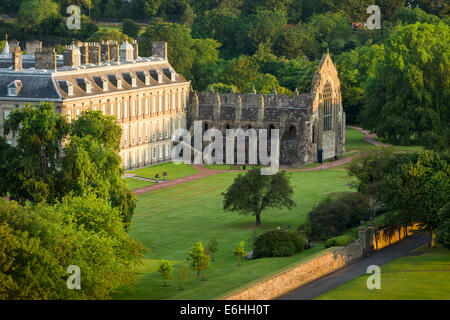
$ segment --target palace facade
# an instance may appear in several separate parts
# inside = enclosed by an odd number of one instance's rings
[[[27,55],[22,55],[20,46],[15,44],[11,49],[7,41],[0,58],[0,122],[7,118],[10,112],[27,104],[38,104],[42,101],[54,103],[57,111],[67,116],[69,122],[86,110],[101,110],[103,114],[115,116],[122,128],[121,151],[124,167],[128,169],[153,164],[170,160],[172,144],[171,137],[172,131],[179,128],[186,128],[186,118],[190,89],[190,83],[177,73],[167,61],[167,43],[153,43],[153,55],[145,58],[138,56],[138,44],[126,42],[119,46],[116,42],[111,41],[103,43],[80,43],[67,46],[62,55],[57,55],[53,48],[42,48],[39,43],[34,45]],[[7,140],[12,144],[16,143],[11,135]]]

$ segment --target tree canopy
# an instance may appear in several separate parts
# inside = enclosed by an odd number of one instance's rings
[[[256,217],[256,225],[261,225],[261,213],[268,208],[281,208],[285,207],[291,209],[296,205],[292,198],[293,194],[293,190],[290,184],[286,171],[281,171],[274,175],[261,175],[259,168],[252,168],[245,174],[240,174],[235,180],[231,186],[223,193],[223,207],[225,211],[237,212],[244,215],[252,214]]]

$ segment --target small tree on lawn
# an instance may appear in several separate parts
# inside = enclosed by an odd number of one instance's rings
[[[199,274],[203,275],[202,276],[202,281],[206,281],[205,276],[206,270],[208,269],[211,258],[209,255],[205,254],[201,256],[199,262]]]
[[[164,283],[163,285],[164,287],[168,287],[167,280],[169,280],[173,278],[172,271],[173,271],[173,267],[168,261],[162,260],[160,263],[159,268],[159,272],[164,279]]]
[[[293,190],[291,186],[286,172],[281,171],[274,175],[261,175],[259,168],[253,168],[243,175],[239,175],[228,189],[222,194],[224,198],[223,207],[225,211],[231,211],[246,215],[251,214],[256,217],[256,224],[258,227],[261,223],[261,214],[264,209],[269,208],[281,208],[285,207],[290,209],[296,205],[292,198],[293,194]]]
[[[179,268],[178,271],[179,289],[180,290],[184,290],[182,286],[183,281],[187,278],[187,270],[188,270],[184,263],[181,263]]]
[[[215,254],[218,250],[217,245],[217,241],[213,239],[207,245],[207,249],[206,247],[205,254],[206,254],[210,256],[212,261],[215,261],[214,256]]]
[[[248,253],[245,249],[245,242],[243,241],[241,241],[237,247],[233,250],[234,255],[238,257],[238,266],[242,265],[240,263],[241,258],[247,255]]]
[[[193,271],[197,272],[197,276],[199,277],[203,266],[201,265],[203,261],[202,260],[205,255],[204,250],[204,248],[202,242],[196,242],[196,243],[192,245],[192,250],[189,254],[188,261],[189,259]]]

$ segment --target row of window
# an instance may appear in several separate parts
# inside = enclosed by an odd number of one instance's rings
[[[119,119],[128,119],[129,117],[133,117],[147,115],[151,113],[154,114],[165,111],[166,112],[170,111],[170,109],[182,111],[187,106],[187,97],[186,91],[175,93],[161,95],[151,95],[150,97],[145,95],[140,95],[135,99],[131,99],[131,106],[129,107],[129,100],[123,100],[123,107],[121,101],[117,101],[117,103],[111,102],[101,104],[100,109],[105,115],[115,115]],[[72,116],[71,109],[67,108],[67,116],[71,122]],[[80,108],[76,108],[76,116],[77,118],[81,114]],[[92,108],[97,111],[97,105]]]
[[[124,167],[135,166],[140,163],[146,162],[150,162],[150,157],[154,161],[165,159],[169,159],[171,151],[171,147],[170,144],[166,144],[152,147],[130,152],[123,152],[123,163]]]
[[[174,119],[151,122],[139,124],[138,122],[137,126],[123,127],[123,144],[126,148],[126,146],[139,144],[146,143],[150,141],[155,141],[158,139],[169,139],[173,131],[180,128],[184,128],[183,118],[177,118],[179,119]]]

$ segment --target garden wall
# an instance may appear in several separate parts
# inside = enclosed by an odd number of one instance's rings
[[[304,262],[285,271],[234,293],[224,298],[224,300],[266,300],[273,299],[287,293],[292,290],[344,267],[351,262],[363,256],[364,252],[364,243],[360,234],[360,238],[347,246],[338,248],[329,252],[327,252],[311,260]]]

